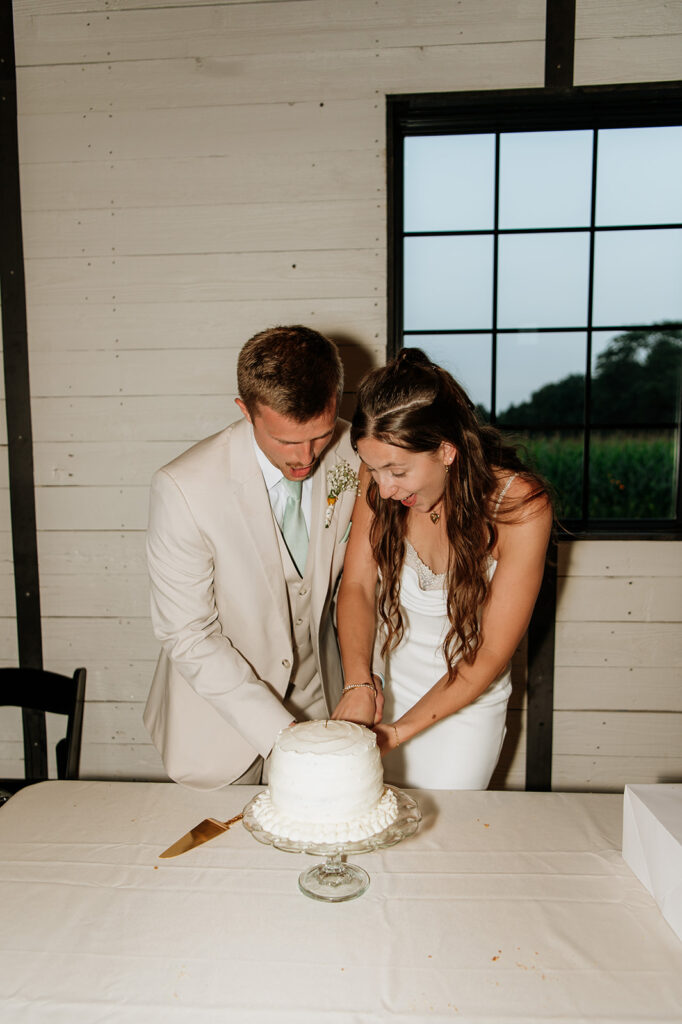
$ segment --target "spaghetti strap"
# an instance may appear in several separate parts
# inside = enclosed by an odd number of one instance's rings
[[[511,484],[518,474],[513,472],[508,478],[498,497],[494,507],[492,518],[495,519],[499,510],[500,505],[504,498]]]

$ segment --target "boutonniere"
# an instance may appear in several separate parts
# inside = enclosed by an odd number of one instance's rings
[[[325,528],[329,527],[332,519],[334,507],[339,496],[343,492],[349,490],[357,492],[359,481],[358,475],[347,461],[343,460],[327,470],[327,483],[328,487],[327,506],[325,520]]]

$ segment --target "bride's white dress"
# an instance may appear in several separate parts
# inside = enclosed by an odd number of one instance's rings
[[[384,758],[385,781],[401,787],[444,789],[486,789],[497,763],[505,734],[506,709],[511,690],[511,675],[509,666],[477,700],[410,739]],[[400,599],[405,631],[401,642],[388,656],[385,668],[385,701],[383,720],[392,723],[411,707],[446,671],[442,648],[448,625],[446,606],[445,575],[436,575],[423,563],[410,543],[406,540],[406,555],[401,576]],[[490,575],[495,571],[496,563],[491,560]]]

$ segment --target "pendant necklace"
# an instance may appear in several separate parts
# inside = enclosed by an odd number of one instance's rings
[[[439,511],[432,510],[429,514],[430,519],[434,525],[438,523],[441,516],[441,512]],[[447,475],[449,472],[450,467],[447,463],[444,468],[445,468],[446,480],[447,482]],[[442,503],[442,497],[440,498],[439,505]]]

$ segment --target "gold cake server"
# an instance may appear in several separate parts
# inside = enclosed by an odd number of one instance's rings
[[[233,824],[242,819],[244,814],[240,813],[227,821],[221,822],[213,818],[205,819],[158,856],[162,858],[171,858],[184,853],[222,834],[230,828]]]

